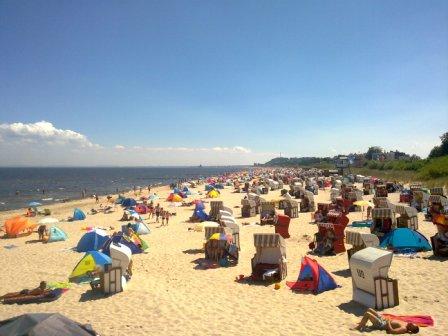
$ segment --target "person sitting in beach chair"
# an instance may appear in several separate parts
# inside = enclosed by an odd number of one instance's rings
[[[320,256],[327,255],[334,255],[334,241],[336,240],[334,232],[332,229],[328,229],[323,236],[319,232],[315,234],[316,246],[316,248],[312,251],[316,254]]]
[[[365,313],[360,322],[354,329],[356,330],[363,331],[367,328],[367,323],[370,321],[372,325],[369,329],[378,330],[385,330],[387,334],[416,334],[419,332],[419,328],[416,324],[412,323],[408,323],[398,320],[392,320],[386,319],[373,309],[369,308]]]

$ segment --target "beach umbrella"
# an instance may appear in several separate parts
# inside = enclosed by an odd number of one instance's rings
[[[364,200],[359,200],[361,201],[357,201],[353,203],[354,205],[359,206],[367,206],[374,207],[374,204],[372,202]]]
[[[41,219],[38,223],[38,224],[43,225],[49,225],[58,223],[59,221],[58,219],[50,217],[48,217]]]
[[[359,200],[361,201],[357,201],[353,203],[354,205],[358,206],[362,206],[362,207],[366,206],[371,207],[373,208],[374,206],[375,205],[371,202],[364,200]],[[362,213],[362,220],[363,218],[363,211]]]
[[[35,208],[35,207],[43,205],[41,203],[33,201],[33,202],[28,203],[28,206],[31,207]]]
[[[230,243],[232,240],[232,235],[228,235],[225,233],[215,233],[211,236],[210,236],[209,240],[213,240],[226,241]]]
[[[201,232],[204,231],[205,227],[219,227],[219,224],[215,222],[207,221],[203,221],[205,222],[198,223],[195,225],[194,230],[195,231]]]

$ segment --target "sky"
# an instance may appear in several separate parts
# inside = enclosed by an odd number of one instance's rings
[[[110,0],[98,1],[28,1],[0,0],[0,166],[97,165],[218,165],[262,163],[277,156],[326,156],[366,151],[369,146],[377,145],[389,150],[399,150],[426,157],[433,146],[440,143],[439,136],[448,130],[448,1],[216,1],[116,1]]]

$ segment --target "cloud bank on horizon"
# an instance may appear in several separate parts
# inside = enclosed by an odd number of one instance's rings
[[[85,166],[100,165],[140,166],[145,165],[230,165],[251,164],[255,162],[263,162],[272,157],[273,153],[267,153],[253,152],[249,149],[241,146],[189,147],[154,147],[149,144],[141,143],[130,146],[125,146],[120,144],[112,145],[101,145],[93,142],[85,135],[72,130],[56,128],[51,122],[40,121],[33,123],[23,123],[19,122],[0,124],[0,155],[3,159],[1,165],[5,166],[22,165],[28,166],[75,165]]]
[[[0,155],[2,159],[1,166],[86,166],[107,165],[116,166],[175,165],[232,165],[251,164],[255,162],[263,163],[279,154],[272,152],[258,152],[239,145],[231,146],[190,147],[180,146],[153,146],[149,143],[137,142],[131,145],[113,144],[99,144],[92,141],[85,135],[73,130],[56,128],[50,121],[40,121],[33,123],[0,123]],[[408,143],[408,148],[397,148],[412,154],[426,156],[432,147],[438,143],[435,141],[416,141]],[[343,153],[364,151],[360,149],[344,147],[342,151],[335,148],[335,142],[328,149],[326,155],[308,154],[308,156],[332,156]],[[287,156],[301,156],[299,147],[296,154]]]

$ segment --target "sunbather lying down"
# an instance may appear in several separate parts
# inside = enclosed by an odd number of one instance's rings
[[[47,285],[45,281],[42,281],[39,286],[39,287],[36,288],[31,290],[25,289],[19,292],[8,293],[0,297],[1,300],[6,299],[13,298],[18,296],[27,295],[40,295],[44,293],[46,293],[45,292]]]
[[[377,330],[385,330],[387,334],[415,334],[419,332],[419,327],[412,323],[407,323],[402,321],[396,320],[390,320],[386,319],[373,309],[369,308],[365,313],[362,319],[358,325],[354,329],[361,331],[363,331],[367,328]],[[372,323],[372,327],[367,327],[367,323],[370,321]]]
[[[25,289],[19,292],[10,293],[0,296],[0,302],[3,304],[21,304],[38,303],[49,302],[57,300],[67,289],[60,288],[50,289],[46,289],[46,282],[41,282],[40,286],[36,288],[31,290]]]

